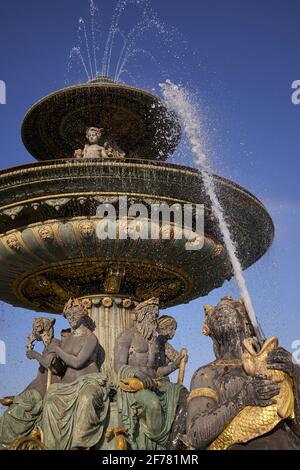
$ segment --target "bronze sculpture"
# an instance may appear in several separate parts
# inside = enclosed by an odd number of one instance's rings
[[[201,367],[193,376],[189,398],[187,424],[189,442],[194,448],[215,450],[224,449],[300,449],[300,438],[299,404],[300,394],[299,381],[300,373],[299,366],[294,365],[290,353],[278,347],[275,340],[268,341],[260,348],[257,342],[243,302],[234,300],[229,297],[224,297],[215,308],[206,305],[206,318],[203,332],[212,338],[216,360],[210,364]],[[279,399],[287,404],[283,412],[279,408]],[[267,373],[268,368],[277,374]],[[293,384],[292,390],[289,383]],[[284,398],[280,397],[284,392]]]
[[[33,323],[32,333],[29,337],[29,342],[26,355],[28,359],[33,359],[38,361],[39,365],[38,373],[35,379],[28,385],[24,391],[15,397],[8,399],[1,400],[3,404],[10,405],[8,409],[0,420],[0,449],[8,449],[13,445],[14,441],[30,436],[36,427],[41,425],[41,420],[43,401],[47,388],[50,384],[50,376],[52,383],[59,383],[64,372],[63,364],[56,358],[55,353],[50,350],[52,345],[58,346],[61,342],[54,338],[54,328],[55,320],[46,318],[36,318]],[[44,350],[42,354],[34,351],[32,346],[34,341],[42,341],[44,345]]]
[[[101,140],[103,128],[89,127],[86,132],[86,138],[88,143],[86,143],[83,150],[79,149],[74,152],[74,157],[78,159],[99,158],[121,158],[121,159],[125,157],[125,153],[113,142],[108,141],[101,145]]]
[[[174,448],[176,441],[178,426],[185,427],[185,410],[186,396],[185,389],[181,386],[164,380],[164,376],[172,372],[173,368],[160,363],[159,350],[159,344],[155,335],[159,311],[159,301],[155,297],[139,304],[136,308],[136,323],[133,328],[122,333],[116,344],[115,361],[115,369],[118,374],[119,384],[118,397],[119,409],[124,424],[128,429],[128,439],[132,449],[159,449]]]
[[[62,379],[61,383],[50,386],[46,394],[43,405],[43,412],[42,427],[45,438],[45,444],[48,449],[87,449],[97,445],[102,436],[109,405],[109,391],[106,385],[107,379],[104,374],[100,372],[101,365],[97,363],[99,356],[99,346],[97,338],[92,331],[93,327],[88,316],[87,307],[81,300],[70,299],[65,308],[64,314],[70,325],[72,330],[71,334],[63,338],[61,346],[54,345],[49,349],[66,364],[66,370]]]
[[[158,336],[157,340],[159,345],[160,371],[160,375],[166,376],[178,369],[179,369],[178,379],[177,383],[182,384],[184,379],[184,374],[185,368],[188,358],[187,350],[184,348],[179,352],[175,350],[169,341],[173,338],[176,332],[177,328],[177,324],[176,320],[172,317],[167,315],[162,315],[159,319],[157,328]],[[165,365],[165,369],[161,368]]]

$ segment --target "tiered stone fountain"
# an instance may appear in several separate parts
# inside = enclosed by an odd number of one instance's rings
[[[114,382],[112,363],[116,337],[135,320],[131,312],[135,303],[153,296],[159,297],[161,308],[177,305],[205,295],[232,277],[232,271],[217,223],[211,214],[210,201],[204,191],[200,172],[195,169],[163,162],[175,150],[180,138],[180,127],[175,116],[169,113],[159,98],[147,92],[100,77],[91,82],[62,89],[47,96],[34,105],[25,116],[22,129],[22,137],[27,150],[40,162],[0,171],[0,297],[4,302],[30,310],[60,314],[70,296],[88,298],[92,301],[91,316],[96,324],[96,333],[105,351],[105,367]],[[110,239],[102,240],[97,237],[97,225],[100,219],[96,208],[102,203],[112,203],[119,213],[119,196],[127,196],[128,204],[141,203],[148,207],[154,204],[205,204],[205,238],[202,250],[186,250],[186,239],[163,239],[162,235],[156,240]],[[266,252],[272,241],[274,231],[272,221],[262,203],[245,189],[219,176],[214,176],[215,185],[237,245],[239,257],[244,269],[254,263]],[[103,139],[113,139],[125,153],[125,159],[74,159],[74,151],[84,145],[86,129],[90,126],[104,127]]]

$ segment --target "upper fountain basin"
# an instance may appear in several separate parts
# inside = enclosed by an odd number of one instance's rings
[[[169,112],[161,100],[156,96],[146,91],[113,81],[105,77],[98,77],[90,82],[65,88],[57,91],[40,100],[29,110],[24,119],[22,127],[22,139],[28,151],[38,160],[49,160],[65,158],[72,158],[75,150],[84,146],[86,129],[90,127],[96,127],[103,128],[103,141],[108,140],[113,141],[125,152],[127,157],[135,157],[148,159],[165,160],[175,149],[180,139],[181,132],[179,124],[174,114]]]

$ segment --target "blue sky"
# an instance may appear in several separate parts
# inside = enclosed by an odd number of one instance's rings
[[[209,154],[216,172],[246,187],[265,203],[273,218],[276,230],[274,244],[265,257],[245,272],[249,288],[257,314],[266,334],[279,336],[282,345],[292,351],[292,341],[300,339],[299,283],[300,271],[299,238],[300,229],[299,146],[300,105],[296,106],[291,103],[291,83],[300,78],[300,55],[297,47],[300,42],[299,14],[300,4],[298,0],[166,0],[152,0],[151,4],[161,22],[165,24],[168,32],[155,39],[153,32],[145,36],[137,47],[151,51],[158,65],[146,53],[128,62],[126,70],[135,77],[135,82],[125,73],[121,79],[146,89],[159,91],[159,83],[167,79],[183,84],[196,96]],[[7,87],[7,105],[0,105],[0,164],[3,168],[34,162],[21,143],[20,126],[25,113],[32,104],[50,92],[63,87],[67,83],[77,83],[85,80],[84,69],[75,63],[68,72],[67,58],[72,47],[78,45],[77,30],[79,17],[89,19],[89,0],[53,0],[49,2],[35,0],[0,2],[0,80],[5,80]],[[0,365],[0,395],[17,393],[33,378],[37,365],[25,358],[26,337],[31,329],[33,313],[2,304],[0,319],[0,340],[5,340],[7,347],[7,365]],[[208,296],[167,311],[178,319],[179,328],[173,344],[177,347],[187,346],[191,354],[185,379],[188,386],[193,371],[213,358],[210,340],[201,335],[204,303],[216,304],[221,295],[239,295],[232,280]],[[104,42],[111,22],[113,1],[99,0],[102,40],[97,31],[97,46]],[[141,12],[139,6],[129,6],[120,20],[120,27],[124,33],[128,32],[139,19]],[[183,143],[171,161],[193,166],[193,162],[188,147]],[[111,75],[119,55],[121,42],[117,38],[112,56]],[[66,326],[63,319],[57,321],[57,331]],[[99,49],[97,55],[99,65],[103,55]]]

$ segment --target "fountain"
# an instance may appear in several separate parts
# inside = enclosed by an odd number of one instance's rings
[[[22,137],[25,147],[39,162],[0,171],[0,300],[33,311],[60,314],[70,297],[90,302],[89,316],[95,323],[95,333],[105,352],[103,369],[113,385],[117,386],[117,377],[113,367],[116,338],[135,323],[135,305],[150,298],[159,298],[160,308],[175,306],[207,294],[234,276],[231,260],[209,197],[202,172],[196,169],[164,162],[180,141],[181,127],[176,117],[157,96],[143,90],[131,87],[101,76],[86,83],[70,87],[54,92],[37,102],[26,114],[22,128]],[[204,204],[205,226],[203,248],[199,250],[186,250],[187,235],[180,239],[175,238],[176,223],[171,219],[171,236],[165,239],[161,225],[158,239],[136,239],[117,237],[113,239],[99,239],[97,228],[102,219],[97,210],[103,204],[111,204],[119,215],[119,197],[126,197],[129,205],[138,203],[148,207],[162,204],[182,206]],[[274,229],[272,221],[264,206],[256,197],[240,186],[220,176],[212,175],[213,184],[235,242],[236,254],[244,270],[262,257],[272,243]],[[91,126],[103,129],[101,139],[112,142],[124,151],[125,157],[119,158],[113,154],[108,158],[74,158],[74,151],[84,146],[86,130]],[[196,223],[194,213],[191,231]]]

